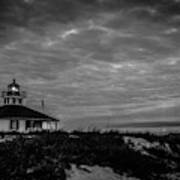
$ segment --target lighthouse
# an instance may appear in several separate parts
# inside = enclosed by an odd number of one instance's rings
[[[57,119],[46,114],[25,106],[26,92],[22,90],[20,85],[16,82],[16,79],[13,79],[12,81],[7,87],[5,91],[2,91],[2,94],[3,106],[0,107],[0,131],[7,132],[11,131],[24,132],[34,131],[49,130],[54,131],[59,129],[60,127],[60,121]]]
[[[16,83],[16,79],[13,79],[13,81],[10,85],[9,83],[7,90],[2,92],[2,96],[4,105],[21,105],[25,102],[23,102],[26,97],[26,93],[25,91],[21,91],[20,86],[20,85]]]

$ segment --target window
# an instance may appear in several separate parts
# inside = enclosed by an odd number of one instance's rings
[[[42,121],[35,121],[31,120],[33,121],[27,120],[26,123],[26,130],[31,130],[29,131],[34,130],[41,130],[42,128]]]
[[[19,104],[22,104],[22,99],[19,99]]]
[[[27,121],[26,122],[26,130],[33,128],[34,124],[34,122],[29,120]]]
[[[16,102],[16,99],[14,97],[13,99],[13,104],[17,103]]]
[[[42,121],[35,121],[33,125],[33,127],[37,129],[41,129],[42,127]]]
[[[18,130],[19,128],[19,121],[17,120],[11,120],[10,123],[10,129],[13,130]]]

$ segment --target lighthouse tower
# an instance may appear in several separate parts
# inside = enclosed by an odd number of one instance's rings
[[[13,79],[12,83],[8,85],[7,90],[2,92],[2,96],[4,105],[23,105],[23,102],[26,97],[26,93],[25,91],[21,91],[20,86],[21,85],[17,84],[15,79]]]

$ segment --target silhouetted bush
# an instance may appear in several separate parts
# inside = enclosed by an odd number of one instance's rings
[[[97,131],[93,132],[78,132],[78,131],[70,133],[60,131],[58,132],[37,132],[26,134],[8,134],[9,135],[17,137],[14,140],[5,142],[0,144],[0,174],[1,180],[14,180],[18,179],[37,180],[59,179],[64,180],[66,179],[65,169],[70,169],[72,163],[78,165],[76,166],[85,165],[93,166],[95,165],[111,167],[114,171],[120,174],[126,174],[137,177],[144,180],[162,179],[161,175],[169,173],[179,172],[180,168],[179,162],[180,162],[180,134],[158,135],[153,135],[149,133],[142,134],[134,133],[121,134],[117,132],[109,132],[102,133]],[[153,147],[145,150],[151,155],[141,153],[140,151],[136,151],[123,141],[124,136],[143,138],[150,142],[158,141],[160,145],[169,144],[169,146],[174,153],[167,152],[162,148],[157,148]],[[171,162],[177,165],[175,166],[170,166]],[[5,133],[4,137],[8,136]],[[165,179],[164,175],[163,179]]]

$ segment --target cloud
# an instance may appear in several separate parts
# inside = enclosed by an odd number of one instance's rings
[[[175,119],[178,114],[176,110],[179,105],[177,101],[179,94],[179,75],[180,71],[179,64],[179,28],[178,24],[179,8],[179,2],[167,0],[133,0],[79,0],[75,1],[71,0],[42,0],[26,1],[20,0],[14,1],[12,0],[0,1],[0,19],[2,20],[0,24],[0,33],[1,37],[0,48],[0,63],[1,87],[4,87],[15,76],[20,83],[30,92],[30,99],[27,103],[34,107],[38,107],[39,99],[43,98],[47,99],[49,111],[72,122],[75,124],[78,118],[80,123],[85,116],[88,119],[84,125],[92,124],[96,124],[96,118],[103,123],[103,119],[111,118],[112,123],[131,122],[136,121],[138,118],[150,120],[151,117],[157,120],[159,110],[159,117],[167,120],[173,116],[173,108],[176,112]]]
[[[176,28],[172,28],[165,30],[165,32],[164,33],[168,35],[170,34],[174,34],[178,32],[179,30]]]
[[[61,37],[64,39],[65,39],[70,36],[73,35],[75,35],[79,33],[78,29],[70,29],[72,30],[68,30],[63,33],[62,33]]]
[[[47,23],[47,21],[71,22],[77,19],[90,17],[92,10],[94,14],[106,11],[112,12],[121,10],[125,14],[129,13],[133,15],[137,16],[141,18],[153,18],[154,22],[158,18],[162,20],[166,19],[170,16],[175,16],[179,15],[180,3],[179,1],[167,0],[161,0],[157,1],[155,0],[149,1],[137,0],[133,1],[127,0],[110,0],[112,1],[106,0],[102,1],[96,0],[91,1],[87,0],[79,0],[75,1],[71,0],[60,0],[62,1],[56,0],[53,1],[49,0],[20,0],[16,1],[10,0],[2,0],[0,4],[1,9],[0,18],[5,22],[9,22],[13,24],[22,25],[29,25],[32,23],[38,24],[39,22],[43,23]]]

